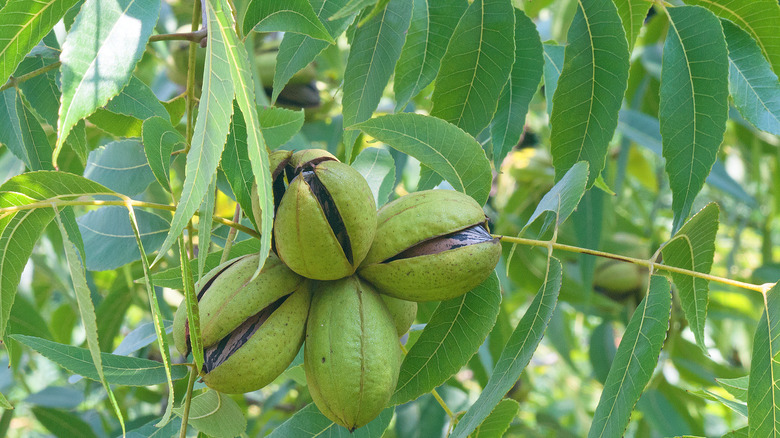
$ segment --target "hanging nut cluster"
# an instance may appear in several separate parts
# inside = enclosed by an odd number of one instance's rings
[[[361,174],[326,151],[313,149],[296,152],[278,151],[270,155],[275,211],[273,234],[273,250],[258,277],[251,279],[258,264],[258,255],[245,256],[224,263],[206,274],[196,285],[205,361],[201,374],[205,385],[225,393],[243,393],[260,389],[281,375],[304,345],[304,368],[311,397],[324,415],[351,431],[368,423],[386,407],[397,384],[402,356],[398,339],[409,330],[417,314],[417,302],[445,300],[465,294],[486,279],[498,263],[501,251],[499,242],[490,235],[482,208],[470,196],[450,190],[428,190],[407,195],[385,205],[377,212],[372,191]],[[185,357],[190,351],[189,326],[184,303],[174,317],[174,340],[177,348]],[[259,203],[255,200],[253,213],[257,224],[261,223]]]

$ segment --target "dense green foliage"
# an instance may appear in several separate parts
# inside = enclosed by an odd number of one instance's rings
[[[775,244],[780,238],[780,6],[773,0],[205,0],[197,3],[153,0],[0,0],[0,173],[0,409],[0,436],[252,436],[459,437],[536,436],[643,437],[678,436],[780,437],[780,253]],[[470,292],[447,301],[420,303],[414,326],[401,340],[405,354],[390,405],[373,421],[351,434],[318,412],[306,383],[302,352],[279,378],[258,392],[230,396],[207,388],[193,373],[203,362],[194,283],[222,260],[259,252],[260,269],[271,251],[274,201],[268,154],[275,149],[325,148],[366,178],[378,207],[405,194],[436,187],[464,192],[485,208],[491,232],[503,241],[503,255],[494,274]],[[173,315],[179,305],[186,308],[194,356],[182,357],[170,344]]]

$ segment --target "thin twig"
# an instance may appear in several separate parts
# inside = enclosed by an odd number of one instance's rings
[[[0,86],[0,92],[12,87],[16,86],[23,82],[57,68],[61,66],[61,61],[57,61],[44,67],[40,68],[28,73],[17,77],[11,76],[8,80],[4,85]]]
[[[207,30],[206,28],[195,31],[182,33],[160,34],[156,35],[152,35],[149,39],[150,42],[161,41],[178,40],[182,40],[189,41],[195,43],[200,43],[201,40],[207,36]]]
[[[231,227],[228,234],[221,258],[220,265],[228,260],[230,251],[232,247],[234,240],[237,234],[237,229]],[[235,212],[233,218],[233,222],[239,223],[241,215],[241,209],[240,204],[236,203]]]
[[[182,415],[182,423],[179,436],[181,438],[186,438],[187,426],[188,421],[193,389],[195,380],[198,373],[194,368],[191,369],[188,384],[187,392],[185,397],[183,414]]]

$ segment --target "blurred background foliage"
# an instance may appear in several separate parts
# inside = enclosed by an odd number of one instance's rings
[[[520,411],[506,436],[585,436],[624,327],[643,296],[648,276],[645,268],[592,256],[558,252],[565,270],[561,298],[547,332],[531,363],[507,396],[520,402]],[[668,25],[667,17],[651,10],[632,55],[627,99],[603,176],[614,195],[599,189],[589,190],[571,219],[559,230],[558,242],[647,259],[670,235],[672,198],[660,153],[660,139],[647,134],[657,122],[661,53]],[[746,425],[746,419],[721,404],[706,400],[700,393],[703,386],[725,397],[714,378],[736,378],[748,374],[752,336],[762,308],[759,294],[711,283],[707,338],[709,357],[699,351],[675,297],[669,331],[656,372],[639,402],[627,435],[637,437],[656,437],[685,434],[716,436]],[[712,274],[756,283],[775,282],[780,275],[777,208],[780,203],[780,139],[752,128],[733,108],[717,164],[693,207],[695,212],[713,200],[722,208]],[[99,383],[75,378],[41,356],[23,351],[15,341],[8,342],[0,363],[0,389],[17,407],[2,414],[0,432],[13,436],[116,436],[122,433]],[[159,359],[144,287],[138,281],[143,271],[132,250],[126,265],[102,264],[100,254],[90,255],[90,238],[99,239],[107,218],[91,220],[89,214],[78,218],[86,243],[89,286],[97,309],[98,329],[103,352],[121,348],[138,356]],[[549,151],[549,90],[542,84],[531,102],[523,137],[496,170],[491,196],[486,207],[494,234],[518,235],[543,195],[553,186],[555,174]],[[58,229],[51,223],[25,270],[13,310],[8,332],[26,334],[74,345],[85,343]],[[141,148],[119,142],[138,143],[140,121],[103,109],[87,119],[83,133],[90,155],[83,158],[68,144],[60,157],[60,169],[88,176],[137,200],[168,204],[170,198],[150,172]],[[349,31],[289,82],[276,105],[305,112],[302,130],[280,147],[288,149],[323,148],[343,157],[341,87],[348,51]],[[443,399],[454,411],[465,409],[478,395],[511,332],[543,280],[546,257],[542,250],[519,246],[510,267],[503,258],[498,269],[504,298],[496,327],[470,364],[439,389]],[[184,88],[188,42],[160,41],[149,44],[134,75],[149,86],[184,134]],[[232,397],[247,416],[247,436],[265,435],[311,401],[301,370],[291,369],[270,386],[253,393]],[[566,34],[577,4],[575,0],[527,0],[514,2],[533,19],[546,46],[545,78],[554,61],[562,62]],[[447,433],[447,416],[430,394],[398,408],[385,437],[436,437]],[[163,386],[114,388],[130,430],[159,418],[165,407],[168,391]],[[263,95],[257,101],[268,104],[280,34],[251,34],[247,40]],[[359,148],[386,148],[394,159],[395,182],[391,198],[428,187],[429,181],[416,160],[361,136]],[[164,1],[156,32],[161,33],[188,32],[192,5],[188,2]],[[165,238],[170,217],[155,211],[146,223],[145,247],[150,254]],[[216,215],[232,218],[236,203],[223,173],[217,180]],[[24,171],[24,164],[5,147],[0,148],[0,177],[3,181]],[[183,295],[176,289],[158,288],[164,319],[170,320]],[[405,111],[429,112],[431,85],[411,101]],[[435,308],[435,303],[420,304],[416,328],[406,342],[412,343]],[[99,174],[109,154],[123,164],[139,159],[140,166]],[[55,58],[68,20],[43,41]],[[170,170],[174,184],[183,183],[184,154],[175,154]],[[376,113],[392,112],[396,103],[389,85]],[[30,81],[15,92],[32,101],[38,86]],[[52,144],[56,129],[44,114],[37,114]],[[216,226],[212,246],[223,246],[228,228]],[[136,246],[132,237],[113,241],[114,252]],[[176,382],[177,397],[185,393],[186,379]],[[178,264],[173,258],[162,261],[161,270]],[[490,155],[489,137],[478,137]],[[198,48],[200,69],[204,49]],[[238,242],[250,238],[239,232]],[[185,360],[174,352],[174,362]]]

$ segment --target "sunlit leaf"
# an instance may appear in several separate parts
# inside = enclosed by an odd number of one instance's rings
[[[231,438],[243,434],[247,425],[246,419],[237,403],[227,395],[213,390],[209,390],[192,398],[188,419],[188,423],[207,436],[222,438]],[[183,411],[181,407],[174,410],[177,415],[181,416]]]
[[[432,98],[433,106],[430,114],[445,120],[459,127],[470,134],[475,136],[488,126],[496,110],[497,103],[511,70],[515,52],[514,23],[515,17],[511,1],[505,0],[475,0],[468,8],[457,24],[441,62]]]
[[[719,208],[716,203],[711,203],[691,218],[670,240],[663,248],[662,253],[665,264],[702,273],[709,274],[715,253],[715,239],[718,227]],[[709,281],[701,278],[696,278],[686,274],[680,274],[672,272],[671,275],[677,288],[683,310],[699,347],[707,354],[707,348],[704,341],[704,329],[706,318],[709,293]]]
[[[251,0],[246,7],[243,24],[243,33],[248,34],[253,30],[257,32],[291,32],[304,34],[310,37],[333,43],[333,39],[326,28],[322,24],[308,0],[289,0],[283,1]]]
[[[653,275],[650,280],[647,295],[636,309],[628,324],[621,340],[601,395],[588,436],[593,437],[602,437],[623,436],[627,427],[634,407],[651,377],[657,363],[669,323],[671,304],[670,284],[664,276]]]
[[[130,80],[136,64],[141,58],[158,18],[161,0],[119,0],[108,2],[97,0],[86,0],[66,38],[62,48],[62,95],[57,142],[53,158],[56,166],[56,158],[73,126],[81,119],[87,117],[121,91]]]
[[[652,4],[644,0],[614,0],[616,7],[621,19],[628,43],[629,51],[633,49],[635,41],[639,34],[648,11]]]
[[[161,186],[170,191],[169,173],[171,160],[171,155],[174,150],[183,150],[185,146],[186,140],[172,125],[170,121],[162,117],[153,117],[143,121],[142,141],[149,168]]]
[[[619,15],[611,0],[580,0],[567,37],[569,42],[565,50],[564,64],[553,99],[550,140],[552,157],[558,180],[576,163],[583,160],[588,161],[590,171],[588,187],[592,186],[604,167],[609,143],[617,126],[618,114],[627,85],[629,62],[628,47]]]
[[[51,159],[52,148],[41,124],[31,110],[24,103],[22,98],[15,89],[11,88],[0,93],[0,143],[6,145],[11,152],[24,162],[26,167],[31,170],[53,170]]]
[[[482,206],[487,201],[492,180],[490,165],[480,144],[472,137],[457,127],[438,118],[411,113],[403,113],[374,118],[354,127],[399,151],[414,157],[446,179],[455,189],[471,196]]]
[[[79,0],[49,0],[32,2],[27,0],[9,0],[0,11],[0,83],[5,83],[21,61],[33,48],[54,26],[64,16],[66,11],[76,4]]]
[[[673,195],[674,231],[678,230],[688,217],[694,201],[713,165],[726,127],[728,87],[728,54],[719,21],[713,14],[701,7],[686,7],[668,8],[670,24],[664,47],[659,109],[660,129],[663,141],[663,153]]]

